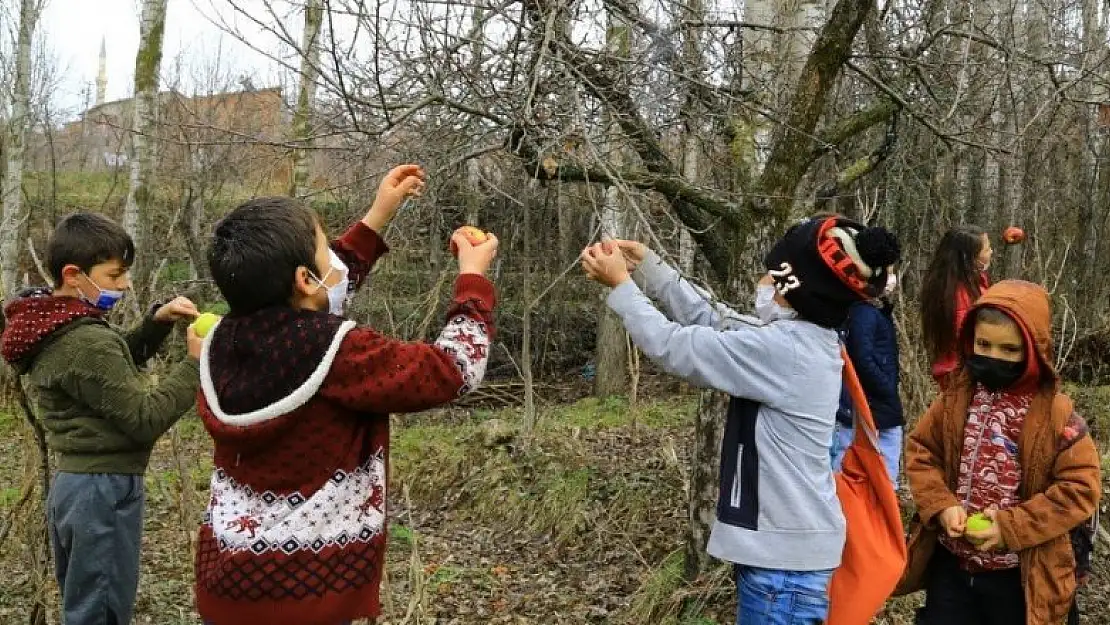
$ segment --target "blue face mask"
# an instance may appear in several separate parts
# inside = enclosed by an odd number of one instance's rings
[[[110,310],[122,299],[125,293],[123,291],[103,289],[86,274],[84,274],[85,278],[98,290],[99,296],[94,300],[92,300],[82,294],[82,299],[97,308],[105,311]]]

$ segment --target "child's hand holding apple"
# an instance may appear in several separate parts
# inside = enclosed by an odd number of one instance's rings
[[[499,242],[496,236],[472,226],[464,226],[455,231],[450,240],[450,252],[458,258],[460,274],[474,274],[485,275],[496,256]]]
[[[990,509],[984,512],[971,515],[967,521],[964,537],[981,551],[1001,550],[1005,549],[1005,544],[1002,538],[999,526],[995,521],[996,510]]]
[[[630,272],[630,264],[617,241],[605,240],[600,243],[585,248],[581,254],[581,264],[586,273],[588,278],[599,282],[611,288],[631,279]]]

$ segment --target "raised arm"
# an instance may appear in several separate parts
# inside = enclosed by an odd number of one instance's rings
[[[161,305],[156,305],[150,309],[137,325],[123,333],[131,357],[136,366],[143,367],[159,350],[173,329],[173,322],[163,322],[156,320],[155,316]]]
[[[677,270],[666,263],[655,252],[645,248],[644,257],[632,275],[647,295],[659,303],[670,318],[682,325],[695,325],[712,327],[721,329],[731,327],[741,322],[742,315],[721,303],[714,303],[710,295],[681,276]]]
[[[740,326],[732,330],[723,331],[701,325],[684,325],[667,319],[632,281],[626,281],[613,288],[607,303],[620,317],[633,342],[653,361],[669,372],[700,386],[716,389],[732,395],[773,404],[797,391],[793,376],[797,356],[794,344],[781,326]]]
[[[145,377],[131,365],[131,357],[117,337],[104,327],[91,325],[66,335],[65,340],[81,341],[81,348],[64,352],[73,360],[65,369],[67,373],[61,381],[64,390],[111,423],[131,439],[141,444],[152,444],[180,418],[195,402],[199,379],[198,363],[190,357],[178,363],[155,385],[150,385]]]
[[[325,397],[349,408],[362,412],[378,414],[419,411],[443,405],[476,388],[483,380],[494,331],[492,313],[496,299],[493,285],[483,276],[463,273],[456,281],[454,298],[447,315],[447,323],[435,343],[407,342],[393,339],[368,328],[356,328],[346,336],[320,392]]]
[[[331,247],[348,268],[348,276],[351,290],[358,290],[378,260],[389,251],[388,246],[378,233],[360,221],[351,226],[343,235],[331,242]]]
[[[376,261],[389,250],[381,236],[395,214],[408,198],[421,196],[425,182],[425,172],[419,165],[407,164],[393,168],[380,182],[374,201],[362,219],[351,227],[343,236],[332,242],[331,247],[349,269],[350,290],[354,290],[360,287]]]

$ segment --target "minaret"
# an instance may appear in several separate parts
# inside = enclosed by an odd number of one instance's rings
[[[102,37],[99,60],[99,69],[96,84],[97,89],[96,94],[96,105],[104,104],[106,92],[107,76],[105,39]]]

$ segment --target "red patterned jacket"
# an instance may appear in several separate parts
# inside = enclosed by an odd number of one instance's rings
[[[219,625],[326,625],[378,615],[380,582],[386,543],[386,496],[390,413],[418,411],[445,404],[476,387],[483,378],[493,331],[494,286],[482,276],[464,275],[457,278],[447,324],[435,343],[405,343],[330,314],[277,307],[239,317],[228,315],[207,336],[202,355],[198,411],[215,444],[210,500],[201,530],[195,563],[197,608],[203,620]],[[358,222],[331,246],[349,267],[351,284],[357,287],[387,247],[375,232]]]

